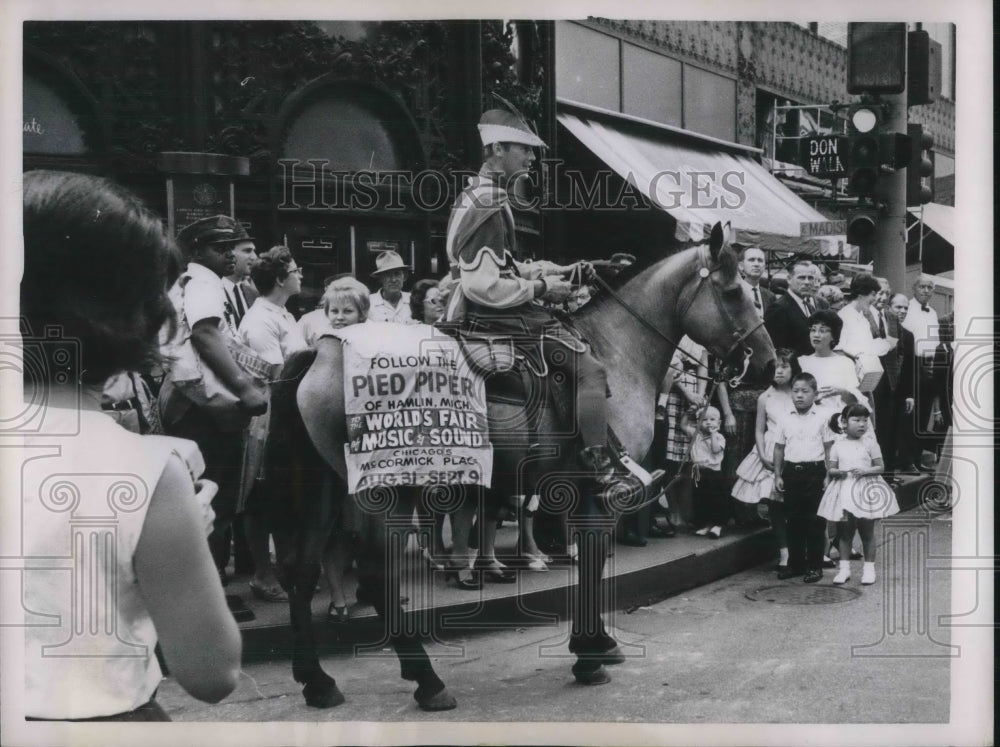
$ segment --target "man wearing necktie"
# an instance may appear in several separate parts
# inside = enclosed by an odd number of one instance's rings
[[[728,403],[735,421],[732,431],[726,431],[726,449],[722,473],[735,476],[735,469],[747,452],[755,447],[755,431],[757,402],[764,389],[742,386],[727,391]],[[760,284],[766,269],[765,252],[759,247],[734,244],[739,256],[740,281],[749,292],[753,304],[762,317],[767,309],[774,303],[775,297],[771,291]],[[736,524],[744,526],[766,523],[757,516],[757,505],[735,501]]]
[[[739,249],[739,268],[742,282],[750,292],[751,298],[755,307],[762,316],[769,305],[773,302],[775,297],[773,293],[759,285],[766,269],[766,260],[763,250],[755,246],[738,247],[738,245],[733,246]]]
[[[823,300],[816,301],[815,294],[819,287],[819,269],[807,259],[799,259],[792,264],[788,271],[788,292],[774,299],[770,305],[765,303],[764,314],[765,326],[776,348],[789,348],[799,356],[810,355],[814,352],[809,339],[808,317],[817,310],[829,308]]]
[[[922,460],[922,453],[925,449],[933,451],[934,441],[929,424],[934,394],[933,365],[934,355],[939,342],[939,321],[937,313],[929,304],[936,284],[930,275],[921,275],[914,284],[913,293],[903,326],[913,333],[915,345],[915,356],[917,368],[917,376],[915,384],[916,413],[917,417],[914,438],[915,443],[913,461],[916,467],[923,469]]]
[[[896,346],[880,357],[884,373],[873,393],[875,417],[875,434],[883,455],[886,477],[897,470],[896,457],[898,442],[897,438],[903,405],[900,395],[901,350],[898,341]],[[889,309],[889,304],[892,294],[888,281],[882,278],[877,278],[880,288],[869,311],[874,339],[900,338],[899,322]]]
[[[234,330],[238,328],[247,311],[258,295],[249,279],[252,269],[258,262],[255,246],[251,240],[237,243],[234,249],[236,264],[233,272],[222,279],[231,316],[231,320]]]

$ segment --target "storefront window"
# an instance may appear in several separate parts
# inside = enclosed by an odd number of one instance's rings
[[[624,113],[633,115],[674,126],[682,126],[682,67],[679,61],[626,42],[623,47],[623,83]]]
[[[571,22],[557,22],[555,31],[556,45],[556,96],[616,111],[621,111],[620,86],[619,41],[615,38],[592,30]]]
[[[281,155],[285,159],[321,161],[325,170],[354,172],[367,170],[382,171],[402,168],[402,159],[393,137],[379,117],[361,102],[331,96],[317,99],[306,105],[288,127]]]
[[[84,130],[79,121],[79,116],[56,90],[38,78],[26,72],[24,76],[23,101],[23,152],[27,154],[70,155],[81,155],[89,152]]]
[[[735,141],[736,117],[736,84],[733,80],[690,65],[685,65],[683,78],[684,86],[684,128],[690,130],[729,141]]]

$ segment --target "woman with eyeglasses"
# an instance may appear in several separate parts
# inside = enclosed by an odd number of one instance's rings
[[[417,323],[434,324],[440,319],[444,312],[444,308],[439,287],[439,281],[434,279],[423,279],[416,282],[410,292],[410,303],[412,322]]]
[[[275,373],[291,354],[308,346],[299,326],[286,306],[289,300],[301,292],[302,272],[286,246],[275,246],[260,256],[258,262],[251,271],[251,277],[260,294],[245,315],[239,327],[239,337],[262,358],[274,366]],[[256,597],[268,602],[286,602],[288,598],[277,579],[270,557],[268,532],[264,515],[265,491],[256,486],[262,456],[267,436],[270,411],[251,421],[248,431],[247,452],[241,490],[244,528],[254,568],[249,588]]]

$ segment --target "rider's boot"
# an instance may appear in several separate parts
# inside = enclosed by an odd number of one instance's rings
[[[600,444],[585,448],[578,454],[578,460],[582,468],[592,476],[597,484],[598,494],[614,509],[623,511],[641,506],[650,501],[659,493],[664,475],[663,470],[656,470],[651,475],[629,459],[630,467],[626,466],[607,445]]]

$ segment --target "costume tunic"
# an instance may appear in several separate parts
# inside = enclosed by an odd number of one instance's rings
[[[464,318],[475,326],[537,335],[544,330],[554,332],[563,326],[547,308],[532,302],[535,295],[534,281],[542,276],[551,263],[543,262],[522,263],[515,260],[513,253],[516,247],[514,221],[507,193],[484,174],[470,178],[469,185],[460,195],[451,213],[447,232],[446,247],[453,273],[458,272],[461,291],[452,293],[445,316],[448,321]]]
[[[859,518],[878,519],[898,513],[899,507],[892,489],[880,475],[867,475],[859,477],[849,476],[830,480],[825,490],[817,514],[831,521],[842,521],[845,511]],[[841,438],[836,439],[830,449],[830,460],[838,461],[838,469],[848,471],[855,468],[866,469],[872,467],[873,459],[881,459],[881,450],[875,440]]]

